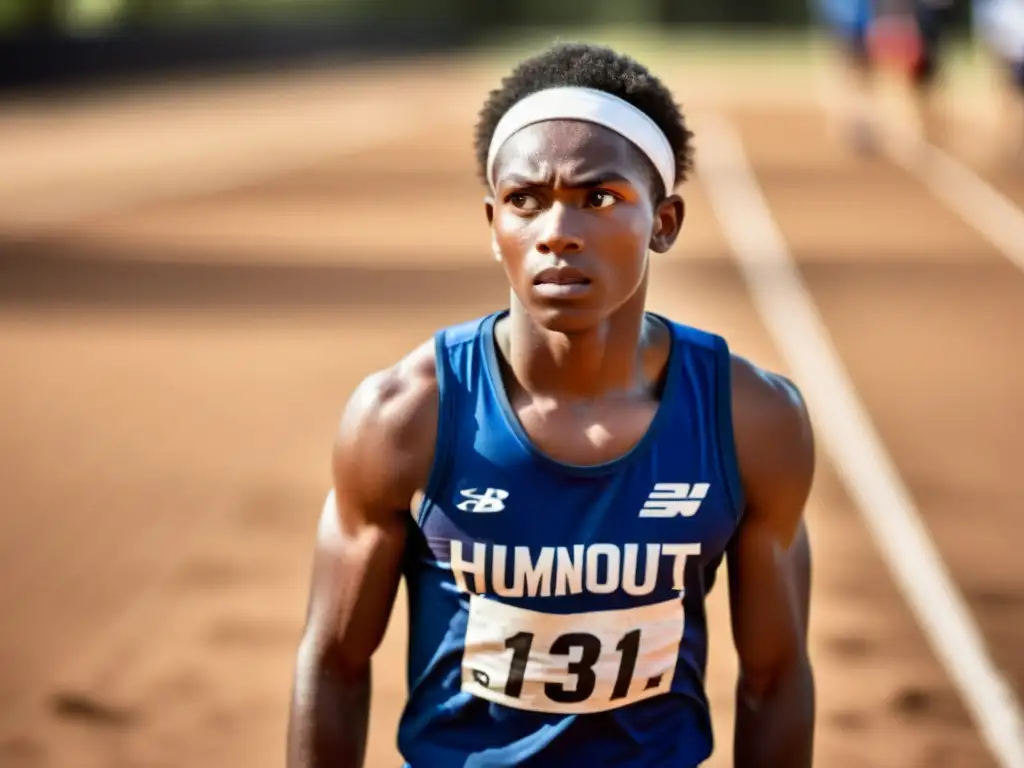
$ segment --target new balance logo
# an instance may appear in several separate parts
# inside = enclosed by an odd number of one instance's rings
[[[470,488],[459,492],[467,499],[456,505],[459,510],[467,512],[484,513],[500,512],[505,509],[503,501],[508,498],[509,492],[502,489],[488,488],[482,493],[478,493],[476,488]]]
[[[639,513],[639,518],[672,518],[677,516],[690,517],[695,515],[706,497],[710,487],[709,483],[657,483]]]

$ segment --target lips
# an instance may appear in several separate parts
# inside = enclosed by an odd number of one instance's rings
[[[565,266],[548,268],[543,270],[534,277],[534,285],[588,285],[591,281],[587,275],[579,270],[572,267]]]
[[[566,266],[546,268],[534,276],[534,291],[538,296],[550,301],[562,301],[583,299],[593,291],[591,280],[586,274],[575,268]]]

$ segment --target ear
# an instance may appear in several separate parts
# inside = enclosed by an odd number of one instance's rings
[[[489,195],[484,198],[485,212],[489,225],[492,225],[494,220],[494,203],[493,198]],[[496,261],[502,261],[502,254],[494,231],[492,226],[491,231],[491,246],[492,252]]]
[[[666,253],[673,245],[681,230],[685,216],[685,203],[679,195],[673,193],[659,204],[655,211],[654,228],[650,243],[650,250],[659,253]]]

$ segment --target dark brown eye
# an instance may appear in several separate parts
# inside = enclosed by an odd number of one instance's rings
[[[539,203],[536,198],[531,195],[524,193],[514,193],[508,196],[507,201],[514,207],[526,211],[532,211],[539,209]]]
[[[588,193],[588,203],[591,207],[600,208],[606,208],[615,204],[618,200],[614,195],[606,191],[600,190],[596,190]]]

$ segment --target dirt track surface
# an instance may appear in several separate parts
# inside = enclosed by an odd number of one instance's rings
[[[312,125],[331,97],[370,106],[374,89],[343,87],[324,75],[272,86],[235,88],[217,121],[215,91],[185,99],[197,144],[181,141],[194,162],[221,162],[229,171],[203,170],[214,183],[198,184],[175,159],[145,172],[119,158],[119,147],[146,143],[134,131],[123,139],[103,116],[121,109],[160,125],[168,101],[74,106],[99,138],[82,152],[90,162],[25,162],[0,190],[24,215],[7,214],[0,228],[0,457],[5,468],[0,536],[0,764],[14,768],[281,766],[291,667],[304,610],[313,530],[328,481],[329,445],[341,406],[357,382],[442,326],[502,306],[507,290],[491,259],[471,157],[469,119],[489,84],[451,75],[452,105],[432,110],[415,100],[399,126],[351,139],[312,127],[304,146],[287,139],[287,122],[268,127],[266,91],[290,93],[289,108]],[[1024,486],[1017,467],[1024,453],[1024,362],[1014,353],[1024,324],[1024,276],[903,172],[883,160],[859,160],[831,142],[815,109],[732,109],[763,187],[846,366],[1001,664],[1018,692],[1024,692],[1024,563],[1015,551]],[[995,765],[887,571],[848,494],[824,458],[809,509],[816,565],[812,636],[819,700],[818,766],[979,767]],[[655,265],[651,308],[727,335],[737,351],[774,370],[786,370],[756,311],[697,178],[687,186],[688,220],[680,246]],[[370,766],[397,766],[393,731],[404,698],[404,610],[398,606],[376,668]],[[710,765],[729,766],[734,672],[724,588],[712,597],[711,691],[720,746]],[[59,146],[66,115],[42,111],[0,123],[0,146],[14,137],[42,152],[47,136]],[[420,92],[425,74],[388,70],[389,99]],[[219,129],[247,150],[233,155],[209,136]],[[995,180],[1024,205],[1024,183],[1002,176]]]

